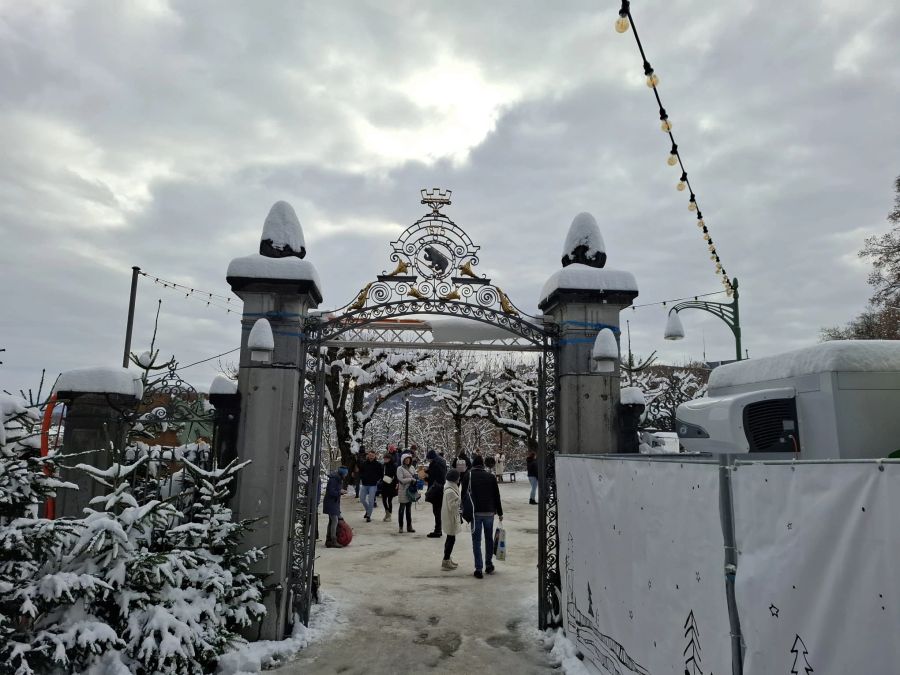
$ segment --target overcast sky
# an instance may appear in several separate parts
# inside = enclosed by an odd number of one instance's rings
[[[481,247],[481,266],[523,309],[534,310],[542,281],[558,268],[567,226],[580,210],[594,213],[607,243],[608,267],[633,271],[641,288],[638,304],[721,289],[683,193],[674,190],[679,173],[665,162],[669,149],[632,35],[613,31],[619,3],[608,1],[526,2],[63,2],[0,1],[0,348],[0,389],[35,385],[42,367],[52,374],[74,367],[120,364],[132,264],[161,277],[228,296],[225,271],[230,258],[255,252],[263,220],[274,200],[291,202],[305,229],[308,257],[320,270],[326,307],[341,306],[389,263],[389,241],[422,214],[418,189],[437,185],[454,190],[449,214]],[[698,199],[727,271],[740,280],[744,343],[752,358],[815,343],[822,327],[844,322],[865,305],[867,264],[855,256],[867,235],[886,231],[894,178],[900,173],[900,6],[894,0],[802,0],[786,3],[633,0],[632,9]],[[163,299],[158,345],[185,364],[233,348],[240,339],[238,316],[140,280],[134,347],[148,344],[156,302]],[[697,311],[682,315],[688,337],[678,344],[662,341],[666,308],[628,309],[634,351],[676,361],[702,357],[714,360],[733,357],[732,335],[721,321]],[[205,387],[216,373],[215,362],[186,370],[184,376]]]

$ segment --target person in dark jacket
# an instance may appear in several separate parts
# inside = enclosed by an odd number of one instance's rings
[[[375,503],[375,499],[378,483],[382,480],[384,473],[383,465],[376,460],[375,450],[369,450],[366,455],[366,459],[361,464],[359,470],[359,476],[361,485],[360,490],[360,499],[365,509],[365,520],[371,523],[371,516]]]
[[[492,563],[494,516],[498,516],[501,524],[503,520],[503,513],[499,487],[495,477],[485,470],[483,456],[475,455],[472,469],[465,474],[462,495],[464,518],[471,523],[474,560],[475,566],[474,576],[479,579],[483,578],[483,573],[492,574],[495,568]],[[484,559],[482,561],[481,539],[483,533],[485,546]]]
[[[428,489],[426,493],[426,498],[432,505],[435,523],[434,530],[426,536],[430,538],[443,538],[442,525],[442,515],[443,493],[447,470],[446,461],[433,450],[429,450],[426,456],[429,462],[426,472],[426,479],[428,483]]]
[[[526,457],[527,473],[528,478],[531,485],[531,490],[529,504],[534,505],[538,503],[535,499],[536,492],[538,487],[538,466],[535,452],[529,452]]]
[[[342,466],[338,470],[331,473],[327,482],[323,506],[323,513],[329,516],[329,522],[327,535],[325,544],[326,548],[342,548],[343,546],[337,542],[337,527],[341,515],[340,504],[341,496],[346,492],[343,488],[343,480],[347,475],[348,469]]]
[[[381,486],[382,503],[385,510],[384,522],[390,521],[392,517],[392,512],[393,498],[397,492],[396,473],[397,467],[394,462],[394,457],[392,453],[388,452],[383,455],[383,476]]]

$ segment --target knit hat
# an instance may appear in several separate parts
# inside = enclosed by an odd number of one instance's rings
[[[465,461],[461,459],[456,462],[456,469],[459,473],[463,473],[466,470],[467,466]]]
[[[338,474],[342,476],[346,476],[348,473],[348,468],[344,466],[340,466],[338,470]]]
[[[475,456],[472,461],[473,468],[474,467],[484,466],[484,460],[483,456],[479,455],[475,455]]]
[[[437,456],[435,451],[433,450],[429,450],[426,454],[426,459],[430,460],[434,460]]]
[[[458,482],[460,476],[459,472],[455,469],[449,469],[446,474],[446,481],[449,482],[454,483]]]

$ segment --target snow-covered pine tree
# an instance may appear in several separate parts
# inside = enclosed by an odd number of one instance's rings
[[[73,574],[97,576],[108,589],[85,609],[108,625],[122,640],[121,649],[101,656],[79,650],[75,655],[82,670],[101,665],[133,673],[204,673],[213,668],[219,656],[239,638],[235,631],[263,615],[261,583],[249,573],[249,566],[263,554],[255,549],[239,554],[240,538],[249,526],[247,522],[232,523],[230,510],[224,506],[229,482],[241,467],[234,465],[211,472],[186,463],[186,468],[194,478],[199,502],[183,514],[171,502],[154,499],[142,504],[135,499],[130,483],[150,457],[145,454],[130,465],[114,464],[106,471],[85,465],[77,466],[110,489],[109,494],[92,500],[92,508],[83,520],[84,527],[66,565]],[[60,612],[56,620],[64,626],[72,622],[70,612]]]
[[[41,457],[38,430],[40,404],[0,393],[0,662],[4,671],[22,675],[45,672],[71,666],[69,653],[81,643],[82,649],[102,651],[116,646],[120,643],[113,630],[84,611],[85,607],[107,589],[102,580],[90,574],[73,574],[61,568],[60,562],[77,537],[82,525],[79,521],[45,519],[38,516],[40,505],[60,488],[75,487],[51,477],[55,461],[53,456]],[[61,626],[55,619],[62,608],[76,619]]]
[[[249,462],[233,462],[223,468],[206,470],[185,460],[184,469],[196,495],[195,501],[185,514],[189,521],[168,532],[168,542],[180,548],[193,551],[203,562],[202,573],[192,578],[192,583],[206,592],[216,603],[217,626],[210,626],[212,640],[219,654],[234,643],[243,641],[237,631],[264,617],[266,609],[262,603],[263,587],[261,579],[251,572],[251,567],[266,556],[260,548],[245,549],[241,544],[243,537],[251,529],[252,521],[247,520],[235,521],[231,509],[226,505],[230,495],[230,484]]]

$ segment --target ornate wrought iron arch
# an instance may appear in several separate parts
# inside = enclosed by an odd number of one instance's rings
[[[521,311],[498,285],[476,271],[478,248],[461,228],[439,210],[450,203],[450,190],[422,190],[422,202],[432,211],[409,226],[392,245],[391,260],[397,266],[364,286],[346,306],[327,313],[306,318],[303,339],[306,357],[300,372],[302,396],[297,427],[294,537],[291,548],[292,579],[291,590],[295,612],[303,623],[308,623],[310,607],[316,590],[314,568],[316,534],[315,527],[321,472],[321,433],[324,410],[325,346],[339,344],[343,333],[380,321],[404,316],[431,315],[469,319],[503,329],[541,355],[539,371],[538,440],[540,449],[539,556],[539,624],[542,629],[557,624],[560,620],[557,512],[555,461],[558,376],[556,326]],[[380,342],[379,346],[390,347],[390,342]]]

